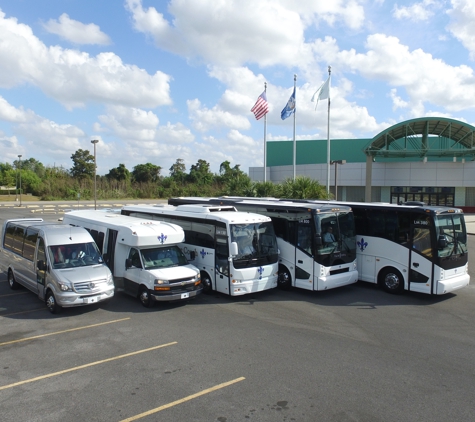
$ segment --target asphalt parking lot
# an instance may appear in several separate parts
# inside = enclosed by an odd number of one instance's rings
[[[27,290],[10,291],[4,272],[0,277],[0,400],[3,421],[254,421],[469,421],[474,421],[475,349],[475,283],[453,294],[436,297],[410,293],[399,296],[388,295],[372,285],[361,283],[325,292],[285,291],[275,290],[234,298],[219,294],[203,295],[187,303],[157,305],[151,309],[143,308],[137,299],[118,293],[110,303],[63,310],[59,315],[51,315],[42,302]],[[0,223],[14,215],[37,216],[53,220],[61,216],[61,206],[46,212],[0,207]],[[469,252],[475,249],[475,236],[469,236]],[[475,274],[471,263],[468,272]]]

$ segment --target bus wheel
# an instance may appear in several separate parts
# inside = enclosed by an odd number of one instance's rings
[[[401,294],[404,290],[404,280],[400,272],[393,268],[387,268],[382,270],[379,276],[379,283],[383,290],[389,293],[396,294]]]
[[[149,289],[144,286],[141,286],[139,292],[139,299],[143,306],[147,308],[148,308],[152,307],[153,303],[153,301],[151,298],[150,294]]]
[[[201,280],[203,287],[203,293],[208,294],[212,292],[212,284],[210,276],[205,272],[201,272]]]
[[[56,301],[55,297],[52,291],[50,290],[49,290],[46,295],[45,300],[46,305],[48,309],[52,314],[56,314],[60,312],[62,307],[58,305]]]
[[[20,285],[16,282],[13,272],[11,269],[9,269],[8,274],[8,279],[9,285],[12,290],[16,290],[19,289]]]
[[[291,276],[289,272],[286,268],[282,267],[280,269],[279,267],[278,282],[278,287],[284,290],[286,290],[290,289],[291,285]]]

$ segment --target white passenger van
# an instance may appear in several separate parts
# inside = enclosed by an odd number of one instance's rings
[[[116,212],[105,212],[101,210],[87,210],[66,212],[63,219],[63,224],[84,227],[91,233],[104,257],[106,263],[113,273],[116,289],[139,298],[144,307],[151,307],[155,301],[173,301],[193,298],[202,291],[200,272],[196,267],[190,264],[178,244],[184,240],[184,230],[176,224],[154,221],[146,221],[127,216],[123,216]]]
[[[62,307],[73,307],[105,301],[113,297],[114,293],[114,286],[111,272],[104,263],[101,255],[91,235],[81,227],[68,227],[54,223],[45,222],[39,218],[33,219],[11,219],[4,222],[0,251],[0,263],[1,269],[7,272],[9,285],[13,289],[17,289],[22,285],[38,295],[39,299],[44,300],[51,313],[58,313]]]

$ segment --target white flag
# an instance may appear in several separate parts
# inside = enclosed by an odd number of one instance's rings
[[[330,75],[328,78],[319,88],[314,94],[311,100],[313,102],[317,102],[316,106],[318,105],[318,101],[322,99],[326,99],[330,98]]]

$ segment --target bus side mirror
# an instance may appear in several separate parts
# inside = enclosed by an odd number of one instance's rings
[[[131,267],[132,267],[132,259],[129,258],[125,260],[125,264],[126,268],[127,269]]]
[[[230,247],[230,255],[233,256],[237,256],[238,254],[238,246],[237,242],[231,242]]]
[[[316,234],[315,239],[315,240],[317,247],[320,246],[324,245],[323,244],[322,238],[321,234]]]
[[[46,265],[45,261],[43,260],[39,260],[37,264],[37,269],[41,271],[46,271],[47,266]]]
[[[439,250],[440,250],[444,249],[447,245],[447,240],[445,236],[446,235],[439,235],[437,246]]]

